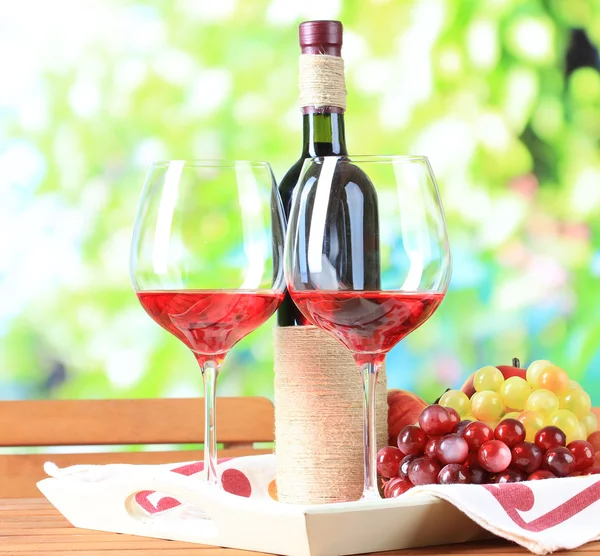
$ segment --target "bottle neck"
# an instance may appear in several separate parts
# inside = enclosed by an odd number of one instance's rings
[[[336,155],[347,155],[347,150],[346,146],[344,117],[343,113],[316,112],[314,113],[304,113],[303,118],[303,157],[327,156]]]

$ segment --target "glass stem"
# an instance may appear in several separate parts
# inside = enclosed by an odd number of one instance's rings
[[[361,365],[361,371],[363,384],[364,402],[364,487],[363,494],[361,499],[379,499],[380,497],[377,481],[377,471],[376,467],[377,445],[376,422],[376,403],[375,392],[378,374],[382,363],[368,362]]]
[[[207,361],[202,366],[202,372],[204,388],[205,406],[205,424],[204,447],[204,465],[206,472],[206,479],[209,484],[218,485],[217,464],[216,416],[216,383],[220,367],[218,363],[214,361]]]

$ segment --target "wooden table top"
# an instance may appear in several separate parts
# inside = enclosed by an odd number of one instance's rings
[[[42,498],[29,499],[0,499],[0,554],[7,556],[50,556],[74,554],[78,556],[105,556],[110,553],[116,556],[259,556],[260,553],[173,541],[169,541],[121,534],[109,533],[74,528],[48,501]],[[499,539],[482,542],[469,543],[378,553],[383,556],[421,556],[447,554],[458,556],[485,554],[531,554],[517,545]],[[600,542],[588,544],[568,554],[572,555],[600,556]]]

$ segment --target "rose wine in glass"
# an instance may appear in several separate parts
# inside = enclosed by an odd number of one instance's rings
[[[361,370],[364,390],[364,486],[362,499],[376,499],[380,497],[377,486],[376,459],[375,386],[378,372],[389,350],[428,319],[440,305],[447,290],[451,274],[451,260],[444,213],[433,173],[427,159],[419,156],[366,157],[324,156],[305,161],[294,195],[287,235],[284,268],[291,298],[306,318],[339,341],[350,351]],[[366,281],[366,276],[378,276],[377,283]],[[364,191],[375,192],[365,196]]]
[[[184,344],[193,352],[202,372],[205,396],[204,458],[207,482],[218,485],[215,401],[217,377],[226,355],[236,343],[269,319],[284,298],[285,282],[282,268],[285,218],[270,166],[264,162],[195,160],[157,163],[149,169],[134,229],[131,251],[131,278],[140,303],[150,317]]]

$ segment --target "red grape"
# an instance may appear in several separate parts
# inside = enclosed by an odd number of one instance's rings
[[[397,444],[400,451],[406,455],[417,455],[422,454],[427,440],[427,435],[422,429],[414,425],[409,425],[404,427],[398,435]]]
[[[535,444],[528,442],[520,442],[512,447],[511,454],[511,467],[524,472],[530,474],[539,469],[542,463],[543,453],[541,449]]]
[[[411,462],[415,459],[419,457],[418,455],[409,455],[404,457],[400,463],[398,475],[400,478],[407,479],[408,477],[408,468]]]
[[[473,452],[470,452],[467,457],[467,458],[464,463],[465,466],[472,469],[478,467],[476,468],[481,468],[481,466],[479,462],[478,455],[477,451]]]
[[[464,466],[457,463],[450,463],[441,469],[438,475],[437,482],[440,484],[469,484],[471,481],[470,473],[469,469]]]
[[[421,456],[413,460],[408,467],[408,479],[415,485],[435,484],[441,468],[440,464],[432,458]]]
[[[600,466],[600,452],[597,451],[595,454],[594,466]]]
[[[496,426],[494,433],[495,439],[502,441],[510,448],[517,443],[525,440],[526,436],[526,430],[522,423],[516,419],[505,419]]]
[[[580,471],[573,471],[566,476],[569,477],[576,477],[581,476],[582,472]]]
[[[534,443],[544,452],[553,448],[566,445],[566,435],[561,429],[555,426],[545,426],[536,432]]]
[[[508,469],[503,472],[496,475],[494,482],[497,483],[507,483],[520,482],[526,480],[527,475],[523,472],[511,469]]]
[[[540,480],[552,478],[556,478],[556,475],[555,475],[551,472],[547,470],[542,469],[538,469],[532,473],[528,476],[527,480]]]
[[[408,481],[408,479],[404,479],[400,477],[396,477],[388,481],[384,481],[384,486],[383,490],[384,498],[389,498],[388,491],[392,488],[397,484],[404,481]]]
[[[446,410],[448,414],[453,425],[453,427],[457,425],[461,420],[459,413],[453,408],[451,407],[445,407]]]
[[[464,462],[468,456],[469,450],[467,443],[465,439],[455,434],[450,434],[443,437],[438,443],[436,453],[438,460],[442,463],[447,464]]]
[[[436,452],[439,441],[444,437],[440,436],[435,436],[429,438],[425,446],[424,451],[424,455],[428,457],[435,458],[437,457]]]
[[[478,421],[473,421],[463,430],[463,437],[467,443],[470,451],[478,450],[483,444],[494,439],[494,432],[492,428],[484,422]]]
[[[581,472],[581,474],[582,476],[595,474],[600,474],[600,467],[598,466],[593,466],[591,467],[590,467]]]
[[[593,432],[588,436],[587,441],[591,443],[595,452],[599,452],[600,450],[600,430]]]
[[[490,440],[482,445],[479,449],[478,456],[481,467],[486,470],[493,473],[498,473],[506,470],[511,462],[511,450],[502,442],[498,440]]]
[[[397,448],[392,446],[388,446],[380,449],[377,455],[377,471],[382,477],[391,478],[398,476],[400,462],[404,458],[404,454]]]
[[[462,420],[456,424],[452,430],[452,433],[457,434],[462,437],[465,427],[466,429],[467,425],[473,421],[466,419],[468,420]]]
[[[407,491],[414,486],[409,480],[405,479],[401,479],[396,482],[389,488],[388,487],[386,498],[394,498],[399,496]]]
[[[552,472],[559,477],[564,477],[574,470],[575,462],[575,458],[571,452],[565,447],[559,447],[561,446],[546,451],[543,458],[543,468]]]
[[[571,442],[567,445],[567,449],[571,451],[575,459],[574,471],[581,471],[588,468],[594,464],[595,456],[592,445],[588,442],[583,440],[576,440]]]
[[[472,484],[485,484],[490,482],[490,477],[487,471],[479,467],[470,467],[471,481]]]
[[[419,424],[421,428],[427,435],[432,436],[444,435],[449,432],[454,427],[455,423],[453,423],[447,410],[439,404],[434,404],[426,407],[421,413],[419,417]]]

